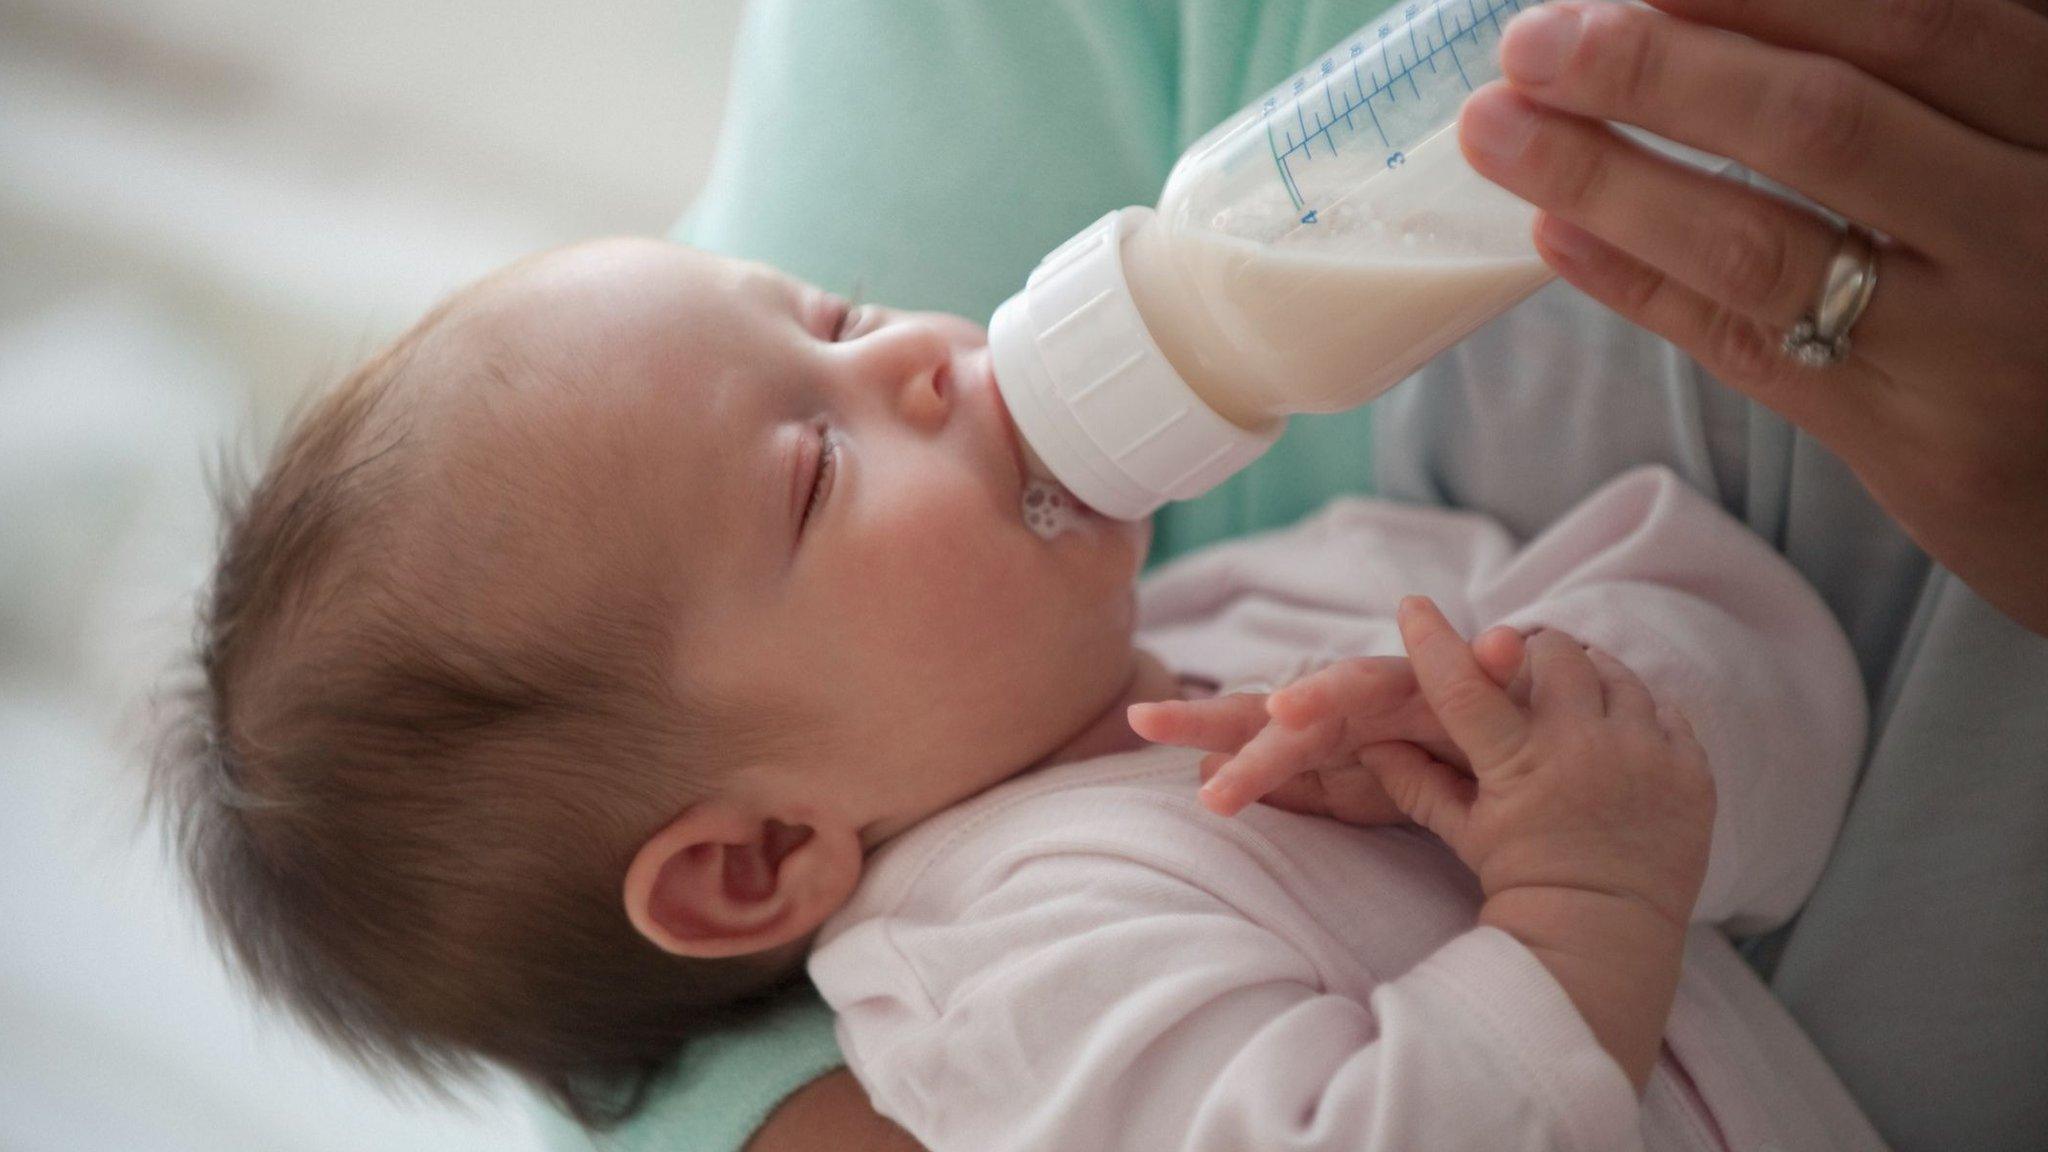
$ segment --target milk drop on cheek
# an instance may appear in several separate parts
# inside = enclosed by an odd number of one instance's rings
[[[1027,482],[1022,493],[1022,512],[1025,523],[1039,538],[1049,541],[1066,532],[1080,529],[1085,523],[1084,513],[1077,500],[1055,481],[1033,477]]]

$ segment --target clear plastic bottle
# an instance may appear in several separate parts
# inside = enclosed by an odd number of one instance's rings
[[[1454,120],[1466,93],[1498,75],[1498,41],[1505,21],[1542,0],[1441,0],[1412,4],[1347,39],[1187,149],[1168,179],[1158,207],[1114,211],[1044,258],[1025,288],[996,312],[989,336],[998,384],[1025,439],[1052,477],[1104,515],[1137,519],[1169,500],[1198,496],[1259,456],[1294,413],[1341,411],[1365,403],[1550,279],[1529,238],[1534,210],[1470,170],[1458,149]]]

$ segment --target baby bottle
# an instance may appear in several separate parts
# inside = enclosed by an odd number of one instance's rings
[[[1208,490],[1264,453],[1293,413],[1340,411],[1363,404],[1544,283],[1551,274],[1529,240],[1534,210],[1473,172],[1459,152],[1454,121],[1465,94],[1499,75],[1498,42],[1511,15],[1542,0],[1440,0],[1409,5],[1366,27],[1197,141],[1175,164],[1157,207],[1115,210],[1050,253],[990,321],[990,346],[998,387],[1038,466],[1098,513],[1131,520]]]

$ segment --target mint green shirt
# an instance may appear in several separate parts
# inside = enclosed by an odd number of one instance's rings
[[[738,1151],[786,1097],[812,1080],[845,1064],[834,1037],[831,1011],[808,986],[786,995],[742,1027],[704,1037],[689,1045],[651,1088],[642,1111],[613,1131],[592,1135],[551,1107],[536,1108],[536,1120],[547,1147],[558,1152],[657,1152]]]

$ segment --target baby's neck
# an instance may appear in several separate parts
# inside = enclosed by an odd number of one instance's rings
[[[1146,746],[1146,741],[1131,730],[1126,719],[1126,711],[1131,705],[1183,697],[1183,682],[1157,658],[1140,648],[1134,652],[1133,673],[1120,697],[1086,726],[1027,770],[1032,771],[1061,764],[1134,750]]]
[[[1044,756],[995,782],[1017,778],[1051,766],[1144,748],[1147,742],[1131,730],[1125,716],[1130,705],[1203,694],[1199,687],[1188,689],[1159,659],[1141,649],[1133,649],[1132,673],[1115,701]],[[909,815],[900,814],[862,826],[861,837],[864,848],[870,850],[933,814],[936,809]]]

